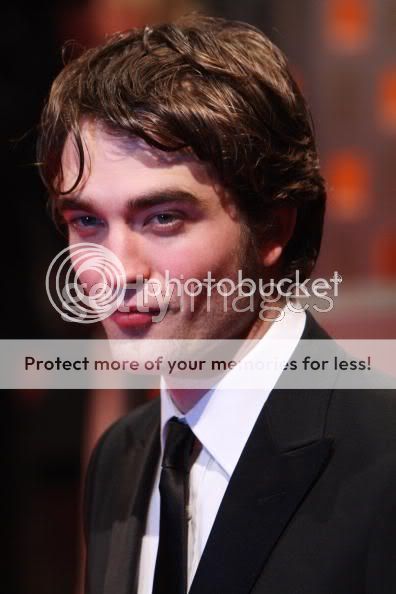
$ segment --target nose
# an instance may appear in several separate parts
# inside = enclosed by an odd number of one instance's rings
[[[120,225],[110,231],[104,245],[108,249],[117,257],[121,264],[125,275],[125,280],[127,284],[131,284],[136,283],[136,281],[149,279],[151,271],[149,261],[149,256],[145,240],[138,232],[133,230],[128,225]]]

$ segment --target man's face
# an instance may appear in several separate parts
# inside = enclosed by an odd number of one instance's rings
[[[239,268],[247,275],[258,274],[259,266],[244,224],[232,199],[217,181],[206,165],[187,153],[166,153],[153,149],[139,139],[119,139],[105,131],[103,127],[87,121],[82,124],[82,133],[88,156],[83,181],[76,192],[58,198],[64,219],[67,224],[70,244],[89,242],[108,248],[119,258],[125,270],[127,284],[133,284],[138,279],[164,287],[166,278],[181,279],[182,284],[192,278],[203,282],[210,272],[213,279],[229,278],[237,283]],[[181,299],[174,290],[162,321],[157,322],[160,297],[148,297],[149,313],[135,313],[140,289],[130,288],[125,295],[124,304],[130,311],[113,314],[102,322],[108,338],[193,339],[228,338],[244,338],[248,335],[257,317],[257,311],[233,311],[228,300],[228,311],[224,312],[224,297],[214,290],[209,300],[205,289],[195,298],[192,312],[191,297]],[[66,142],[63,156],[64,190],[72,186],[78,171],[78,162],[75,148],[70,138]],[[83,279],[90,288],[98,279],[88,271]]]

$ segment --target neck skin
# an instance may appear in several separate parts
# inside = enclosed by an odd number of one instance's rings
[[[181,413],[185,414],[189,412],[209,390],[205,389],[189,389],[169,388],[169,393],[175,405]],[[245,340],[256,340],[262,338],[266,333],[274,322],[270,320],[262,320],[257,318],[246,334],[243,338]],[[276,317],[276,313],[274,312],[272,317]]]

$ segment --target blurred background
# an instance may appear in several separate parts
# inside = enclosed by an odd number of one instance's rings
[[[1,161],[3,166],[2,275],[4,279],[2,338],[74,338],[91,336],[98,330],[64,322],[49,304],[44,285],[45,273],[51,260],[67,243],[55,230],[46,209],[46,197],[33,164],[37,121],[51,82],[61,67],[61,46],[71,38],[88,47],[98,43],[109,33],[174,17],[198,9],[214,15],[245,20],[260,27],[287,53],[296,77],[310,103],[314,117],[323,171],[328,183],[329,199],[325,236],[316,274],[329,279],[336,270],[344,279],[333,312],[315,315],[336,338],[396,338],[396,0],[195,0],[65,0],[9,0],[2,3],[1,67]],[[156,394],[108,391],[37,391],[1,392],[2,520],[1,591],[7,594],[71,594],[80,592],[82,553],[80,522],[81,479],[92,444],[111,421]]]

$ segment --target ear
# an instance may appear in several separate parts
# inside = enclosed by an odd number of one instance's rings
[[[271,234],[263,244],[261,251],[261,261],[265,267],[270,267],[276,265],[281,257],[285,247],[291,238],[295,228],[297,211],[296,207],[286,206],[273,208],[273,221]]]

